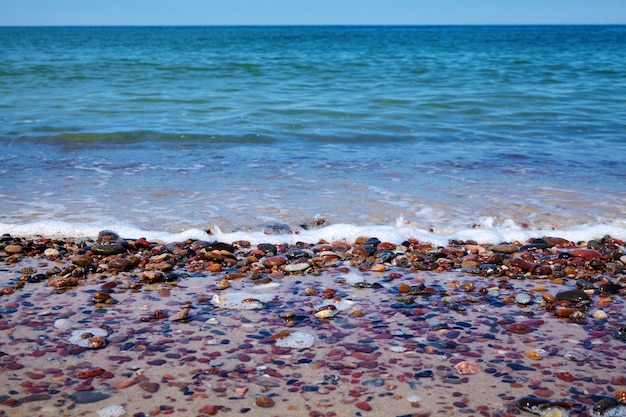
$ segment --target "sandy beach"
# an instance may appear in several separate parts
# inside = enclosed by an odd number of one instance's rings
[[[137,239],[123,239],[111,232],[92,239],[24,238],[5,235],[0,244],[0,416],[147,416],[152,415],[207,416],[271,415],[278,416],[465,416],[562,415],[624,415],[626,396],[626,326],[624,302],[624,243],[609,237],[583,243],[543,237],[527,242],[452,242],[443,248],[419,241],[383,242],[368,236],[352,242],[315,242],[284,245],[191,241],[168,244]]]

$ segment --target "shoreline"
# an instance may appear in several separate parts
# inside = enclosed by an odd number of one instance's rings
[[[98,415],[103,408],[128,415],[235,416],[260,413],[285,416],[416,416],[457,415],[496,416],[541,414],[551,407],[573,416],[594,415],[593,406],[604,401],[613,412],[625,411],[626,369],[620,357],[626,349],[624,243],[608,237],[577,243],[554,237],[491,245],[459,241],[440,246],[418,241],[386,242],[367,236],[353,241],[253,245],[243,241],[225,243],[196,240],[166,244],[139,239],[122,239],[111,231],[92,239],[15,238],[5,235],[0,242],[0,329],[5,333],[0,346],[0,374],[4,375],[0,398],[1,415]]]

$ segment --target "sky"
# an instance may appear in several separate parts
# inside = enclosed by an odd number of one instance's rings
[[[0,0],[0,26],[63,25],[322,25],[346,24],[384,25],[405,24],[417,25],[464,24],[626,24],[626,0]]]

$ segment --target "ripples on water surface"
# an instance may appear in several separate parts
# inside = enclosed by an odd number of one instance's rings
[[[577,225],[608,224],[624,227],[626,192],[626,111],[624,92],[626,88],[626,26],[526,27],[368,27],[0,28],[0,92],[0,140],[5,150],[0,158],[0,221],[5,227],[63,220],[79,228],[83,224],[133,225],[141,229],[175,231],[217,224],[225,229],[254,228],[269,221],[296,225],[320,215],[330,223],[393,224],[400,215],[415,228],[447,234],[479,225],[486,229],[494,226],[567,229]]]

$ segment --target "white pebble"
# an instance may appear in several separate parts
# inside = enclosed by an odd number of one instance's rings
[[[390,351],[398,353],[402,353],[407,351],[407,348],[403,346],[395,345],[394,345],[389,348]]]
[[[308,263],[299,263],[297,264],[290,264],[285,267],[285,271],[288,272],[301,272],[311,267]]]
[[[119,405],[112,405],[100,409],[97,411],[99,417],[119,417],[123,416],[127,413],[126,412],[123,406]]]
[[[47,248],[44,252],[44,256],[49,257],[56,256],[60,254],[61,253],[57,250],[53,248]]]
[[[608,317],[607,313],[605,311],[601,310],[598,310],[593,313],[593,317],[594,319],[599,321],[606,320]]]
[[[54,325],[55,328],[64,330],[71,329],[74,325],[74,323],[70,320],[66,318],[62,318],[55,320]]]
[[[531,303],[532,299],[528,294],[522,293],[523,294],[518,294],[515,299],[516,303],[524,305],[527,305]]]

